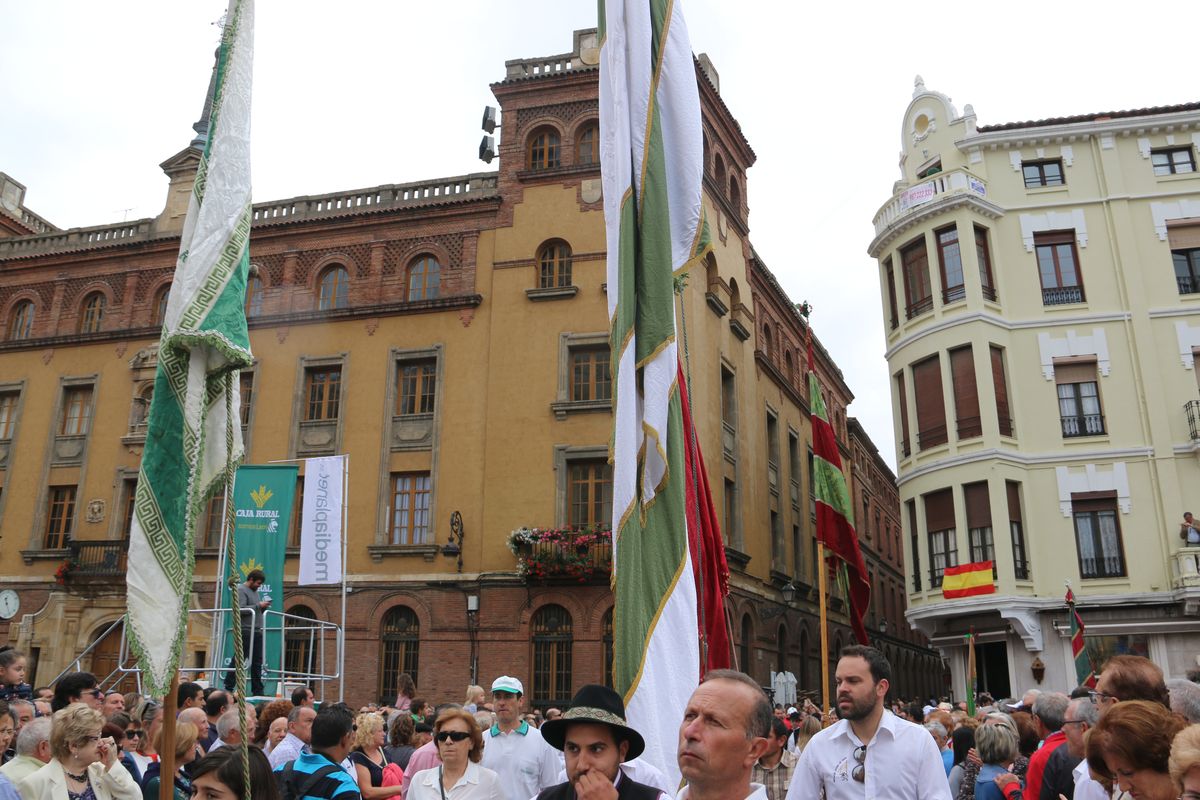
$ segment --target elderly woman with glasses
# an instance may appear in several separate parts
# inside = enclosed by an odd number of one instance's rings
[[[1193,724],[1176,735],[1172,743],[1169,761],[1169,769],[1170,775],[1182,800],[1200,800],[1200,724]]]
[[[479,765],[483,749],[482,732],[473,715],[461,709],[453,708],[441,712],[434,726],[434,737],[441,762],[440,766],[418,772],[412,777],[406,800],[505,800],[497,773]]]
[[[101,736],[105,720],[100,712],[82,703],[74,703],[54,713],[50,741],[52,758],[45,766],[23,779],[17,787],[23,800],[141,800],[142,795],[138,786],[118,760],[118,748],[113,739]]]

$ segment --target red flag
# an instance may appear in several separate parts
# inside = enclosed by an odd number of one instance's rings
[[[1089,655],[1084,640],[1084,623],[1075,608],[1075,600],[1072,590],[1068,587],[1066,597],[1070,619],[1070,635],[1072,652],[1079,685],[1095,688],[1097,681]]]
[[[702,453],[695,437],[684,373],[680,365],[677,374],[681,401],[686,472],[686,508],[689,546],[699,602],[700,635],[707,643],[707,660],[701,665],[702,671],[729,668],[729,642],[723,604],[728,593],[729,573],[720,529],[710,490]]]

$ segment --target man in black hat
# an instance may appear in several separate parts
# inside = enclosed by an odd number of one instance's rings
[[[624,704],[616,691],[600,685],[590,684],[582,687],[573,698],[570,708],[559,718],[545,722],[540,730],[546,742],[564,753],[568,781],[545,789],[537,796],[537,800],[659,800],[663,795],[659,789],[637,782],[625,775],[619,767],[622,763],[635,758],[643,752],[645,745],[643,737],[626,723]]]

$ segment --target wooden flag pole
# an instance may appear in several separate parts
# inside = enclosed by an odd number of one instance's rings
[[[818,572],[819,605],[820,643],[821,672],[822,680],[822,713],[827,715],[831,708],[830,702],[829,647],[828,638],[826,568],[824,546],[819,544],[818,549],[819,558],[815,566]]]
[[[158,750],[160,767],[160,784],[158,796],[159,800],[172,800],[174,788],[176,719],[177,713],[177,700],[179,680],[177,672],[172,680],[169,690],[164,698],[161,742],[161,746]]]

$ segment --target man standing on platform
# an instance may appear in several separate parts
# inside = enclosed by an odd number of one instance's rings
[[[481,764],[497,773],[507,800],[528,800],[556,783],[560,766],[559,757],[543,738],[539,730],[522,719],[523,686],[516,677],[502,676],[495,679],[491,686],[497,723],[484,733],[484,752]]]
[[[238,586],[238,601],[241,614],[240,622],[243,646],[242,659],[250,657],[249,674],[251,685],[251,695],[260,696],[264,693],[262,672],[264,640],[262,635],[265,609],[269,607],[271,601],[261,598],[259,590],[265,581],[265,573],[255,568],[247,574],[246,581]],[[232,668],[226,672],[224,684],[227,691],[234,691],[236,671]]]
[[[884,797],[894,800],[950,800],[949,786],[937,744],[921,726],[906,721],[885,710],[884,702],[890,683],[890,664],[880,651],[873,647],[854,645],[842,649],[836,669],[837,711],[841,720],[813,736],[802,753],[788,790],[788,800],[860,800]]]

